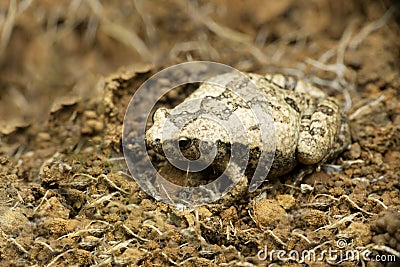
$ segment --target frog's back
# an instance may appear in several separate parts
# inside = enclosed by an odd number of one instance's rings
[[[267,113],[274,119],[275,143],[275,159],[271,171],[271,176],[278,176],[285,173],[296,165],[296,149],[299,136],[301,112],[306,101],[306,94],[292,90],[285,89],[274,83],[265,76],[254,74],[246,74],[263,96],[263,101],[266,101],[268,108]],[[259,127],[257,127],[257,121],[251,118],[251,103],[246,102],[237,94],[231,91],[240,86],[249,86],[240,75],[225,74],[210,79],[211,84],[205,83],[191,95],[187,100],[199,98],[212,98],[223,102],[230,107],[236,110],[238,117],[243,118],[243,123],[248,131],[250,149],[261,149],[263,147],[261,143],[260,137]]]

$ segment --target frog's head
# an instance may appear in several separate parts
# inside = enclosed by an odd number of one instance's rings
[[[181,114],[181,116],[171,116],[171,110],[164,108],[160,108],[153,114],[153,125],[146,133],[146,142],[147,146],[153,149],[158,153],[165,156],[166,149],[173,149],[174,144],[178,144],[180,150],[184,157],[190,160],[198,160],[203,153],[207,154],[212,152],[213,148],[217,148],[219,152],[223,152],[220,144],[224,144],[229,143],[229,136],[224,128],[217,122],[205,116],[201,116],[196,117],[195,114]],[[176,134],[169,134],[169,131],[176,131]],[[175,127],[167,127],[172,123]],[[176,125],[182,125],[180,127]]]

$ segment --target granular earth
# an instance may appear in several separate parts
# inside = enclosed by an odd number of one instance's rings
[[[399,266],[400,248],[400,100],[400,48],[399,1],[327,1],[298,1],[292,0],[270,1],[159,1],[44,1],[24,1],[10,0],[0,2],[0,266],[306,266]],[[333,161],[305,177],[300,185],[293,186],[296,171],[277,180],[266,182],[253,193],[243,190],[232,191],[217,202],[185,211],[156,201],[141,190],[127,171],[121,149],[122,124],[126,108],[135,90],[151,75],[168,66],[191,60],[208,60],[224,63],[243,71],[259,73],[282,73],[310,81],[341,101],[348,116],[352,134],[352,146]],[[317,260],[309,258],[278,259],[276,250],[321,253],[330,249],[351,253],[370,251],[369,258],[324,258]],[[194,88],[187,86],[173,91],[161,99],[158,106],[172,107],[183,100]],[[171,168],[152,151],[148,152],[156,167],[173,178],[176,183],[182,183],[187,175]]]

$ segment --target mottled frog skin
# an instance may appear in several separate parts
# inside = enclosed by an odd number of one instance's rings
[[[275,155],[268,178],[280,176],[289,172],[299,163],[306,165],[317,166],[336,157],[350,145],[350,135],[348,123],[337,101],[316,87],[304,81],[278,74],[272,75],[264,75],[244,73],[264,95],[269,107],[269,113],[273,118],[275,129]],[[230,90],[228,86],[248,86],[239,75],[230,73],[213,77],[209,81],[224,85],[223,87],[208,83],[204,83],[186,99],[181,105],[190,100],[199,98],[208,99],[213,99],[224,102],[242,121],[248,135],[250,154],[248,168],[255,168],[262,148],[258,123],[251,114],[249,105]],[[217,154],[212,165],[218,169],[225,169],[230,155],[230,145],[231,141],[228,134],[221,125],[200,117],[189,121],[182,127],[178,138],[182,154],[189,159],[196,159],[200,156],[199,147],[203,141],[212,142],[217,145]],[[146,133],[146,144],[157,152],[163,154],[162,146],[169,140],[163,140],[162,135],[163,125],[172,110],[160,107],[153,116],[153,125]],[[195,113],[200,107],[189,107],[185,114],[190,113]],[[230,116],[230,112],[224,112],[225,116]]]

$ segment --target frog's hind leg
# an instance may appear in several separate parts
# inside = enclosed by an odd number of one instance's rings
[[[325,162],[327,161],[335,158],[341,153],[345,150],[348,149],[351,143],[350,130],[349,125],[346,118],[342,113],[341,115],[341,121],[340,125],[341,125],[337,136],[333,144],[332,148],[330,152],[327,156]]]
[[[340,153],[350,145],[351,139],[349,133],[349,126],[346,120],[346,118],[342,113],[341,118],[341,125],[339,133],[334,142],[330,151],[326,155],[323,159],[316,164],[312,165],[303,165],[298,173],[294,177],[293,186],[297,186],[300,184],[304,177],[312,173],[320,168],[323,164],[332,159],[337,157]]]
[[[298,161],[306,165],[313,165],[321,162],[329,155],[335,143],[338,133],[339,135],[342,116],[339,111],[339,107],[336,101],[332,98],[328,97],[317,104],[314,111],[311,104],[302,115],[300,129],[299,138],[297,148],[297,157]]]

